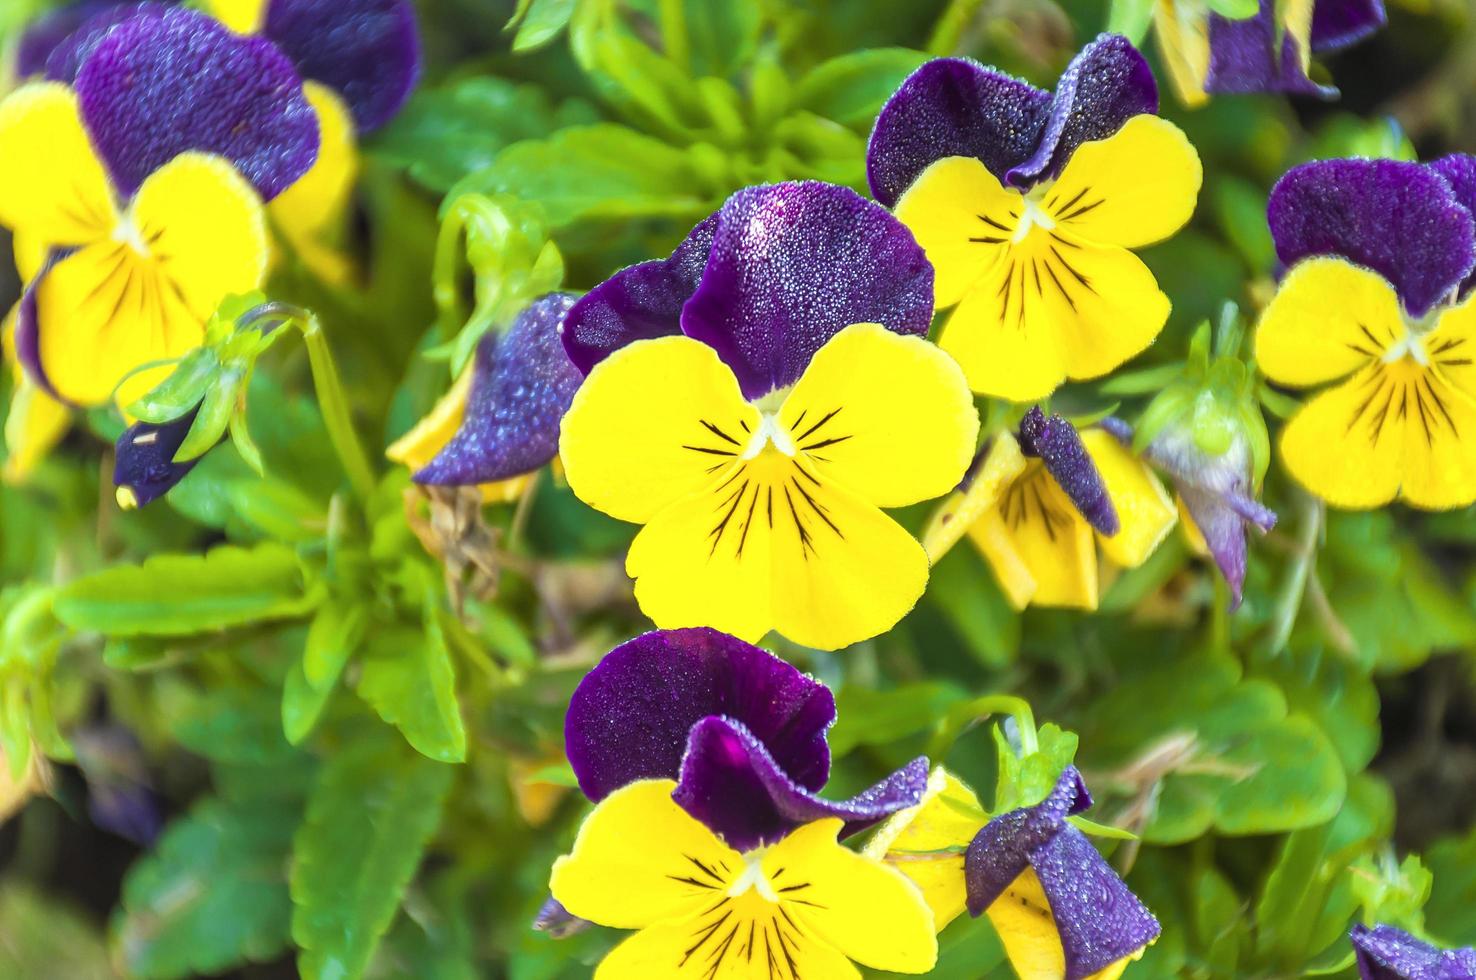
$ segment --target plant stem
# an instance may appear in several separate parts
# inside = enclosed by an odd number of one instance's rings
[[[1004,714],[1014,718],[1019,729],[1022,755],[1032,755],[1039,750],[1036,726],[1032,709],[1024,699],[1015,696],[998,694],[980,697],[956,706],[946,715],[928,746],[927,755],[936,762],[942,759],[962,735],[974,726],[994,715]]]
[[[352,423],[347,400],[331,352],[317,316],[309,311],[293,319],[300,328],[307,351],[319,404],[330,440],[343,466],[355,495],[362,501],[372,498],[377,482],[372,467]]]
[[[1304,503],[1300,532],[1275,613],[1268,652],[1273,656],[1285,650],[1305,593],[1309,574],[1316,555],[1318,537],[1322,528],[1324,510],[1321,501],[1307,495]]]

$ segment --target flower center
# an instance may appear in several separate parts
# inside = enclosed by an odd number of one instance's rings
[[[1024,240],[1034,228],[1038,227],[1045,231],[1054,230],[1056,222],[1039,203],[1045,187],[1033,189],[1030,195],[1023,198],[1023,211],[1011,240],[1011,244],[1018,244]]]
[[[795,454],[796,447],[788,429],[779,423],[776,412],[763,412],[759,427],[752,434],[741,456],[742,460],[750,460],[755,458],[771,444],[781,454],[792,458]]]
[[[1385,351],[1381,358],[1383,364],[1392,364],[1407,356],[1422,367],[1428,366],[1430,361],[1423,342],[1422,335],[1406,324],[1404,328],[1404,334]]]
[[[113,230],[111,236],[113,241],[129,246],[140,257],[148,258],[150,254],[148,246],[139,230],[128,216],[122,216]]]
[[[759,848],[744,855],[745,864],[743,870],[730,886],[727,892],[728,897],[733,898],[741,897],[750,891],[755,891],[758,896],[771,903],[779,903],[779,897],[762,866],[762,861],[768,848]]]

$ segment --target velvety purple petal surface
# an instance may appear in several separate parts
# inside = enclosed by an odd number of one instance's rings
[[[1387,20],[1383,0],[1316,0],[1313,10],[1310,37],[1313,52],[1330,52],[1351,45],[1382,28]]]
[[[1420,317],[1456,289],[1476,265],[1476,225],[1443,176],[1421,164],[1387,160],[1340,159],[1303,164],[1287,172],[1273,188],[1268,205],[1268,219],[1280,260],[1288,266],[1311,255],[1336,255],[1381,274],[1396,288],[1409,315]]]
[[[523,311],[504,336],[491,332],[479,342],[474,361],[472,385],[462,426],[451,440],[414,479],[421,484],[462,486],[493,482],[534,471],[557,456],[560,422],[583,378],[568,358],[559,337],[559,327],[575,301],[572,295],[557,293],[540,298]]]
[[[867,156],[867,174],[872,196],[889,208],[931,163],[949,156],[977,157],[1002,182],[1009,170],[1029,157],[1038,145],[1051,107],[1051,94],[969,59],[945,58],[928,61],[909,76],[881,109],[870,137]]]
[[[78,71],[76,82],[84,124],[120,191],[131,195],[149,174],[180,153],[193,150],[219,154],[229,160],[269,200],[304,174],[315,160],[319,141],[316,115],[304,97],[300,80],[289,59],[266,38],[238,36],[207,16],[189,10],[171,10],[160,16],[135,16],[107,31]]]
[[[965,858],[968,912],[976,917],[984,912],[1031,862],[1031,855],[1058,834],[1064,826],[1067,817],[1090,808],[1092,800],[1079,771],[1073,766],[1068,766],[1063,771],[1051,793],[1037,805],[1013,810],[991,819],[978,833],[968,847]]]
[[[1336,88],[1318,85],[1309,79],[1302,66],[1299,46],[1303,41],[1280,29],[1275,18],[1275,0],[1262,0],[1256,16],[1240,20],[1231,20],[1215,14],[1209,14],[1208,29],[1210,59],[1205,81],[1205,91],[1217,94],[1239,94],[1261,92],[1283,92],[1331,99],[1339,95]]]
[[[1059,415],[1045,416],[1038,406],[1031,408],[1021,420],[1018,431],[1018,441],[1024,455],[1041,458],[1047,469],[1081,514],[1096,531],[1108,536],[1116,534],[1119,529],[1119,518],[1100,475],[1079,434],[1073,425]]]
[[[16,46],[14,68],[16,76],[23,79],[43,73],[53,52],[64,45],[83,25],[96,16],[118,6],[117,0],[82,0],[47,12],[36,18],[25,27]],[[49,75],[52,79],[70,81],[70,76],[64,79]]]
[[[883,208],[845,187],[817,182],[793,182],[740,189],[721,208],[706,268],[696,292],[681,310],[682,332],[713,347],[737,377],[744,395],[752,400],[797,381],[816,352],[841,329],[855,323],[878,323],[898,333],[926,337],[933,311],[933,269],[908,230]]]
[[[712,715],[740,721],[764,746],[783,771],[801,788],[817,791],[828,779],[830,759],[825,733],[835,718],[834,698],[828,688],[764,650],[708,627],[650,632],[616,647],[581,681],[571,699],[565,723],[566,752],[584,794],[596,802],[622,786],[644,778],[679,778],[693,725]]]
[[[203,456],[184,462],[175,462],[174,458],[198,415],[198,407],[182,417],[162,425],[140,422],[131,426],[118,438],[115,449],[114,486],[131,490],[136,506],[143,507],[168,492],[191,472]]]
[[[276,43],[296,65],[302,77],[322,82],[339,92],[351,108],[359,132],[369,132],[385,124],[399,111],[415,86],[420,72],[420,49],[415,11],[409,0],[269,0],[262,33]]]
[[[1145,58],[1124,36],[1104,33],[1080,51],[1062,75],[1051,102],[1048,119],[1033,154],[1006,173],[1005,182],[1020,189],[1059,175],[1077,148],[1085,142],[1103,139],[1117,132],[1134,115],[1158,112],[1157,84]]]
[[[848,801],[826,801],[791,778],[762,741],[742,723],[728,717],[710,716],[698,722],[692,729],[673,800],[737,851],[746,851],[776,843],[799,826],[828,817],[845,821],[841,837],[865,830],[898,811],[920,803],[926,791],[929,769],[926,757],[915,760]]]
[[[1476,218],[1476,156],[1465,154],[1452,154],[1425,164],[1447,181],[1455,195],[1457,201]],[[1464,297],[1476,280],[1476,267],[1462,282],[1460,292]]]
[[[636,340],[680,334],[681,309],[696,290],[706,266],[719,215],[715,213],[698,224],[668,259],[648,261],[626,268],[592,289],[573,306],[559,331],[569,358],[585,375],[608,354]]]
[[[1356,923],[1349,932],[1354,947],[1357,967],[1363,980],[1473,980],[1476,976],[1476,949],[1467,948],[1444,950],[1418,939],[1404,930],[1382,924],[1371,927]]]
[[[1030,861],[1049,903],[1065,956],[1065,980],[1082,980],[1153,942],[1162,930],[1158,922],[1082,832],[1067,824],[1050,840],[1032,853]]]

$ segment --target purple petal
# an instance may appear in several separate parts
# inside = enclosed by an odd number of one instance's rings
[[[697,288],[705,269],[718,219],[716,212],[697,225],[668,259],[647,261],[624,269],[591,290],[573,306],[560,330],[564,346],[570,360],[585,374],[610,353],[636,340],[680,334],[681,309]]]
[[[318,137],[316,114],[304,97],[300,81],[288,58],[266,38],[239,36],[202,13],[172,9],[162,15],[135,16],[107,31],[77,73],[76,85],[85,126],[121,193],[132,194],[150,173],[184,151],[212,152],[228,159],[269,200],[307,172],[317,155]]]
[[[841,837],[865,830],[898,811],[920,803],[926,791],[929,769],[928,760],[922,756],[850,800],[836,802],[825,800],[795,782],[775,760],[765,744],[742,723],[726,717],[709,716],[698,722],[692,729],[673,800],[737,851],[747,851],[777,842],[798,827],[820,819],[838,818],[846,822]]]
[[[98,14],[120,7],[116,0],[82,0],[45,13],[27,25],[16,47],[15,60],[15,74],[22,79],[41,74],[48,69],[48,60],[56,50],[65,44],[85,24]],[[63,78],[47,75],[56,80],[70,81],[70,76]]]
[[[1331,52],[1353,44],[1382,28],[1387,21],[1383,0],[1316,0],[1313,10],[1310,39],[1313,52]]]
[[[1452,154],[1431,162],[1425,165],[1442,176],[1451,187],[1457,201],[1469,212],[1476,216],[1476,156],[1465,154]],[[1476,269],[1461,282],[1460,293],[1463,297],[1470,289],[1476,278]]]
[[[1362,980],[1476,980],[1476,950],[1469,948],[1443,950],[1395,927],[1380,924],[1371,928],[1356,923],[1350,931],[1350,939],[1355,948],[1356,963]]]
[[[50,383],[40,353],[40,318],[38,302],[39,290],[43,281],[54,267],[73,253],[75,248],[52,249],[39,271],[23,291],[17,310],[14,338],[17,358],[31,381],[54,399],[65,402]]]
[[[133,506],[142,507],[161,497],[186,477],[203,457],[198,457],[185,462],[175,462],[174,457],[188,434],[198,413],[198,407],[179,419],[161,425],[139,422],[129,427],[116,441],[113,484],[131,495]]]
[[[535,930],[545,933],[555,940],[564,939],[583,931],[593,924],[568,912],[564,906],[550,895],[536,915],[533,924]]]
[[[1031,862],[1048,900],[1065,956],[1065,980],[1079,980],[1102,970],[1148,945],[1162,932],[1158,922],[1082,832],[1067,824],[1056,836],[1032,853]]]
[[[910,75],[881,109],[868,144],[867,177],[873,198],[889,208],[932,162],[950,156],[976,157],[1002,182],[1009,170],[1029,157],[1036,150],[1051,107],[1051,94],[971,60],[950,58],[929,61]]]
[[[1309,79],[1304,71],[1299,45],[1302,41],[1283,29],[1276,19],[1274,0],[1261,0],[1257,16],[1240,20],[1230,20],[1215,14],[1209,15],[1208,30],[1210,58],[1204,91],[1219,94],[1239,94],[1261,92],[1282,92],[1307,95],[1328,99],[1335,98],[1338,93],[1336,88],[1318,85]]]
[[[613,649],[581,682],[572,696],[565,722],[566,753],[585,795],[597,802],[620,787],[643,778],[678,778],[693,726],[708,716],[719,715],[737,720],[754,733],[789,777],[805,789],[818,790],[829,776],[829,751],[824,734],[835,718],[834,699],[829,689],[766,651],[708,627],[648,632]]]
[[[1471,215],[1460,203],[1444,177],[1422,164],[1385,160],[1340,159],[1303,164],[1287,172],[1273,188],[1268,205],[1268,219],[1280,260],[1288,266],[1305,257],[1334,254],[1379,273],[1395,287],[1408,313],[1417,319],[1454,292],[1476,264],[1476,232]]]
[[[932,319],[934,271],[909,231],[886,210],[847,188],[818,182],[791,182],[739,190],[721,208],[706,268],[696,292],[682,309],[681,322],[684,333],[713,347],[734,372],[746,397],[752,400],[797,381],[815,353],[842,328],[855,323],[878,323],[896,332],[925,337]]]
[[[1100,533],[1112,537],[1119,529],[1119,518],[1099,473],[1074,426],[1059,415],[1045,416],[1038,406],[1030,409],[1020,422],[1018,438],[1023,454],[1041,458],[1048,471],[1089,524]]]
[[[1222,498],[1206,490],[1184,483],[1176,483],[1176,489],[1208,546],[1211,556],[1225,579],[1230,591],[1230,611],[1237,609],[1241,602],[1247,563],[1247,545],[1243,519],[1227,505]]]
[[[465,418],[458,432],[431,462],[414,477],[418,483],[437,485],[473,485],[493,482],[528,473],[550,462],[557,455],[560,423],[583,378],[569,360],[559,339],[559,327],[575,300],[570,294],[554,293],[541,298],[524,310],[504,336],[490,333],[478,343]]]
[[[1027,188],[1039,180],[1058,177],[1077,148],[1085,142],[1103,139],[1117,132],[1134,115],[1158,112],[1158,93],[1153,74],[1142,54],[1124,37],[1115,34],[1103,34],[1079,52],[1060,79],[1050,107],[1049,118],[1035,151],[1028,159],[1007,171],[1005,182],[1019,188]]]
[[[270,0],[262,33],[279,45],[297,67],[303,77],[324,83],[341,94],[352,110],[359,132],[369,132],[385,124],[399,111],[413,89],[420,72],[420,49],[414,8],[404,0]]]
[[[1065,826],[1067,817],[1090,808],[1092,801],[1081,775],[1074,766],[1068,766],[1063,771],[1051,793],[1036,805],[1007,812],[990,820],[969,845],[965,858],[968,912],[975,917],[983,913],[1030,864],[1032,854],[1060,833]]]

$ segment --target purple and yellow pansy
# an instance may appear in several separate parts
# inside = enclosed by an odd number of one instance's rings
[[[1476,308],[1466,297],[1476,255],[1476,158],[1455,155],[1428,164],[1383,160],[1333,160],[1306,164],[1289,171],[1273,188],[1267,212],[1278,255],[1289,270],[1260,321],[1255,338],[1256,360],[1272,382],[1300,388],[1328,387],[1305,403],[1283,428],[1279,442],[1284,467],[1308,490],[1335,507],[1366,510],[1399,499],[1421,509],[1450,509],[1476,500],[1476,359]]]
[[[801,644],[833,650],[886,631],[913,607],[928,581],[928,558],[916,539],[882,511],[943,495],[959,481],[974,450],[980,423],[959,366],[925,338],[932,316],[933,271],[909,231],[881,207],[840,186],[805,181],[749,188],[733,195],[719,212],[701,222],[669,258],[630,267],[598,286],[574,305],[563,326],[564,348],[586,376],[563,423],[559,452],[570,487],[584,502],[616,518],[641,525],[625,563],[642,610],[661,628],[711,625],[753,642],[772,629]]]
[[[1443,949],[1392,926],[1379,924],[1371,927],[1359,924],[1350,929],[1350,938],[1355,950],[1355,962],[1361,980],[1469,980],[1476,977],[1476,948]]]
[[[479,342],[474,358],[431,412],[386,451],[389,458],[413,469],[415,482],[430,486],[479,486],[486,502],[510,501],[520,497],[534,473],[557,460],[560,423],[583,379],[565,353],[559,331],[576,300],[570,294],[552,293],[537,300],[521,313],[505,333],[490,332]]]
[[[932,773],[923,803],[893,816],[869,841],[865,853],[890,865],[919,885],[940,930],[966,910],[973,916],[987,915],[999,936],[1012,967],[1023,980],[1114,980],[1158,938],[1160,925],[1080,830],[1067,819],[1090,808],[1093,802],[1077,769],[1068,766],[1042,802],[989,818],[969,787],[941,767]]]
[[[1310,80],[1311,55],[1335,52],[1366,38],[1385,24],[1386,16],[1382,0],[1294,0],[1282,3],[1261,0],[1255,15],[1241,19],[1229,18],[1212,10],[1207,0],[1156,0],[1153,10],[1154,30],[1169,76],[1182,102],[1190,106],[1202,105],[1211,95],[1275,92],[1330,98],[1337,96],[1337,89]]]
[[[1178,520],[1174,505],[1152,471],[1104,427],[1091,427],[1079,433],[1068,421],[1033,408],[1023,419],[1016,433],[1000,432],[981,455],[963,483],[934,514],[923,536],[924,547],[935,562],[966,533],[992,568],[1008,600],[1017,608],[1035,605],[1095,609],[1098,602],[1098,547],[1114,565],[1127,568],[1143,563]]]
[[[937,59],[914,71],[881,110],[869,143],[867,166],[871,192],[914,233],[936,271],[936,304],[949,312],[939,343],[962,367],[975,392],[1019,402],[1046,397],[1066,380],[1099,378],[1146,348],[1163,328],[1171,306],[1146,265],[1129,250],[1168,238],[1190,219],[1203,176],[1198,155],[1179,128],[1155,115],[1159,99],[1152,74],[1141,54],[1120,35],[1103,35],[1078,53],[1052,94],[966,59]]]
[[[611,950],[595,971],[596,980],[644,980],[648,978],[860,978],[853,961],[877,969],[916,974],[932,969],[937,953],[933,918],[923,897],[902,873],[841,844],[841,839],[921,802],[927,781],[927,760],[916,760],[850,801],[832,802],[819,797],[831,767],[825,733],[836,717],[831,691],[775,656],[716,630],[697,628],[649,633],[612,650],[582,681],[570,702],[565,731],[568,757],[582,790],[597,806],[585,819],[570,854],[557,860],[550,879],[553,897],[563,914],[636,933]]]

